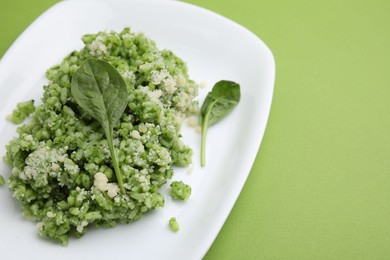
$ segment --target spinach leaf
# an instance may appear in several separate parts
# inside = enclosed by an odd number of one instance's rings
[[[128,102],[127,99],[128,95],[126,85],[123,79],[117,70],[106,61],[95,59],[89,59],[84,62],[73,75],[71,83],[71,92],[78,105],[88,114],[97,120],[101,124],[107,139],[112,161],[117,179],[118,185],[122,193],[125,193],[122,177],[116,156],[113,143],[113,128],[124,112]]]
[[[221,120],[229,114],[236,106],[240,100],[240,85],[236,83],[231,81],[221,80],[215,84],[211,92],[208,93],[202,106],[200,112],[200,121],[202,129],[201,150],[201,166],[205,166],[205,154],[206,136],[208,127],[216,123]]]

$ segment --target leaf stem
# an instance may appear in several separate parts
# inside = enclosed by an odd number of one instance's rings
[[[201,145],[201,166],[204,167],[205,165],[206,160],[205,157],[205,147],[206,141],[207,127],[207,123],[205,119],[202,124],[202,128]]]
[[[108,132],[106,130],[106,133],[108,144],[115,173],[119,188],[123,195],[124,193],[125,195],[125,189],[124,189],[122,176],[118,163],[114,147],[113,142],[113,131],[112,127],[109,127]]]
[[[206,137],[208,128],[208,124],[210,112],[216,101],[214,101],[208,107],[202,122],[202,128],[201,147],[201,166],[204,167],[206,162]]]

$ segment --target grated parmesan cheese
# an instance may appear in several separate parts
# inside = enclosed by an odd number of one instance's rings
[[[107,47],[103,42],[103,37],[99,36],[97,36],[95,40],[89,45],[90,53],[93,56],[101,56],[107,53],[108,48]]]
[[[182,75],[180,75],[176,78],[176,82],[178,86],[183,86],[187,83],[186,78]]]
[[[48,211],[46,215],[47,215],[48,218],[53,218],[57,215],[56,214],[50,211]]]
[[[176,91],[177,87],[176,89],[176,81],[171,77],[166,78],[163,82],[163,84],[167,93],[172,94]]]
[[[107,192],[107,195],[111,198],[113,198],[118,195],[119,191],[119,188],[117,184],[115,183],[108,183],[108,179],[106,175],[105,174],[101,172],[97,172],[94,176],[94,184],[95,188],[103,192]]]
[[[195,127],[199,126],[199,122],[197,118],[195,117],[190,117],[187,122],[187,125],[190,127]]]
[[[136,139],[140,139],[141,137],[140,133],[136,130],[133,130],[130,134],[130,136]]]
[[[201,87],[199,88],[205,89],[207,86],[207,82],[205,81],[201,81],[199,85]]]

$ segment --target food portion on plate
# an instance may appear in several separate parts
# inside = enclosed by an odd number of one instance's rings
[[[82,37],[85,46],[80,50],[71,52],[60,64],[49,69],[46,74],[49,81],[43,88],[42,104],[35,107],[33,102],[29,101],[18,107],[10,117],[11,121],[18,123],[31,113],[31,119],[17,129],[18,136],[8,143],[4,160],[13,169],[8,183],[15,198],[20,201],[24,216],[37,222],[38,231],[41,236],[54,239],[64,244],[68,243],[69,237],[81,237],[90,227],[97,226],[113,227],[118,223],[126,223],[139,219],[148,211],[164,206],[164,196],[159,192],[159,188],[172,178],[173,172],[172,166],[186,166],[191,163],[192,149],[181,141],[179,132],[182,121],[186,116],[198,112],[198,103],[194,99],[198,93],[198,85],[189,78],[186,65],[183,61],[169,50],[159,50],[154,42],[141,33],[133,33],[128,27],[119,33],[112,31],[86,35]],[[93,102],[87,105],[78,99],[73,88],[89,87],[93,90],[82,94],[91,100],[104,100],[99,104]],[[81,75],[76,83],[72,78],[78,72],[80,66],[85,66],[85,71],[94,67],[100,60],[110,65]],[[185,187],[174,188],[174,192],[181,198],[188,198],[190,191]],[[122,80],[126,90],[115,88],[118,81]],[[112,129],[104,127],[105,122],[110,122]],[[120,77],[115,76],[115,71]],[[102,86],[106,87],[104,92]]]

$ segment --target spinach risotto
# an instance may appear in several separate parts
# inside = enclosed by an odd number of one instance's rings
[[[4,160],[13,169],[8,182],[15,198],[20,201],[24,216],[37,222],[38,231],[41,236],[52,238],[64,244],[68,243],[69,237],[81,237],[90,227],[99,226],[113,227],[118,223],[127,223],[141,218],[145,212],[164,206],[164,197],[158,189],[173,176],[172,166],[188,166],[191,162],[192,150],[181,141],[179,132],[182,120],[185,116],[196,112],[198,105],[194,100],[198,92],[198,85],[188,77],[186,64],[169,50],[159,50],[154,42],[140,33],[132,33],[128,27],[121,32],[102,32],[82,36],[85,45],[81,50],[72,52],[58,65],[51,68],[47,71],[48,84],[43,87],[42,103],[36,106],[33,101],[28,101],[17,107],[10,116],[10,120],[19,123],[31,113],[31,120],[17,128],[18,136],[8,143]],[[71,87],[72,77],[84,61],[92,58],[106,61],[116,69],[122,77],[127,89],[127,104],[124,111],[113,126],[112,141],[123,184],[123,191],[119,187],[110,152],[110,148],[104,130],[97,120],[83,110],[72,95]]]

